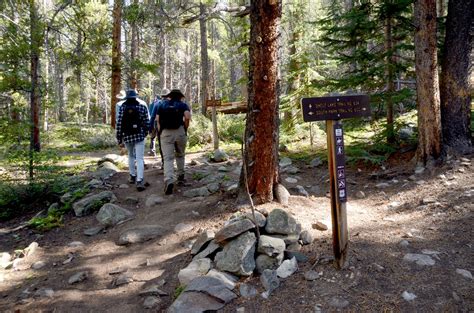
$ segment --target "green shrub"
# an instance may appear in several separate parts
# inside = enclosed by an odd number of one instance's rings
[[[242,143],[242,138],[244,133],[245,127],[245,115],[241,114],[231,115],[219,114],[217,118],[219,134],[219,140],[227,143],[231,142]]]

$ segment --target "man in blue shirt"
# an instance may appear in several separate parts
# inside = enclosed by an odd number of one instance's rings
[[[170,99],[166,96],[170,93],[170,89],[164,88],[161,93],[160,98],[161,96],[161,99],[157,97],[156,99],[150,107],[151,108],[150,113],[150,131],[152,138],[153,143],[153,147],[155,146],[154,143],[154,138],[156,137],[158,141],[158,146],[161,159],[162,163],[162,170],[164,165],[162,149],[161,146],[160,135],[158,131],[157,125],[156,118],[157,111],[159,107],[164,101]],[[152,154],[156,156],[155,152]],[[151,143],[150,145],[150,151],[151,149]],[[153,152],[157,151],[155,150],[155,148]],[[152,136],[155,135],[154,137]]]

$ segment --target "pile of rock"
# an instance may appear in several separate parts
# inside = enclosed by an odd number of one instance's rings
[[[221,307],[236,297],[233,290],[238,277],[251,275],[255,272],[261,274],[261,281],[265,291],[261,296],[268,297],[273,290],[279,286],[281,278],[287,278],[298,270],[297,261],[305,261],[305,256],[299,252],[302,245],[311,243],[313,239],[309,231],[302,231],[301,226],[292,215],[282,209],[274,209],[266,216],[260,212],[255,212],[256,223],[261,234],[257,240],[256,229],[251,212],[235,215],[217,233],[207,230],[200,233],[191,250],[193,261],[185,268],[179,272],[178,277],[181,285],[186,286],[183,292],[173,304],[170,311],[185,310],[186,305],[192,305],[200,301],[204,301],[201,296],[211,303],[205,310],[215,310],[218,302]],[[217,295],[215,294],[217,290],[221,292]],[[210,296],[215,301],[209,301]],[[198,289],[195,285],[199,285]]]

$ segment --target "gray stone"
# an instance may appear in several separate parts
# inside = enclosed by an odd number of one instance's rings
[[[298,181],[298,179],[293,177],[289,177],[285,178],[285,181],[291,184],[296,184]]]
[[[424,172],[425,168],[422,166],[417,166],[415,169],[415,174],[422,174]]]
[[[36,242],[32,242],[28,247],[24,249],[25,258],[26,257],[28,257],[34,255],[39,246],[40,245]]]
[[[120,184],[119,187],[119,189],[128,189],[131,187],[127,184]]]
[[[218,169],[219,172],[229,172],[230,170],[228,167],[224,166],[220,166]]]
[[[277,184],[273,191],[274,191],[275,197],[277,201],[278,202],[283,205],[288,205],[290,194],[286,188],[282,185],[281,184]]]
[[[401,240],[399,244],[400,246],[405,248],[409,246],[411,244],[406,240]]]
[[[208,190],[211,194],[216,192],[220,190],[220,184],[217,182],[213,182],[215,183],[211,183],[206,186]]]
[[[93,179],[89,181],[86,185],[87,188],[92,189],[101,188],[99,187],[103,186],[103,182],[101,180],[95,179]]]
[[[403,260],[409,262],[414,262],[418,265],[423,266],[431,266],[435,264],[435,262],[429,255],[421,254],[417,254],[407,253],[403,258]]]
[[[318,157],[317,157],[312,160],[311,161],[309,167],[312,168],[320,166],[322,163],[321,159]]]
[[[284,167],[288,166],[292,164],[292,160],[290,158],[286,157],[280,159],[279,164],[280,167]]]
[[[285,248],[285,243],[282,239],[269,236],[265,235],[261,235],[258,244],[257,251],[260,253],[265,254],[271,257],[275,257],[282,254],[284,252]]]
[[[155,194],[153,194],[149,196],[146,201],[145,204],[146,207],[151,207],[157,205],[162,204],[164,201],[163,197],[160,196]]]
[[[51,213],[57,212],[60,207],[59,203],[56,202],[56,203],[51,204],[48,209],[47,212],[49,214],[53,214]]]
[[[204,258],[202,259],[194,260],[185,268],[180,270],[178,274],[178,278],[181,285],[188,285],[189,282],[198,277],[203,276],[207,274],[211,267],[211,260],[208,258]]]
[[[304,196],[305,197],[309,197],[309,193],[307,192],[303,186],[299,185],[298,184],[295,188],[296,191],[298,195]]]
[[[54,290],[50,288],[41,288],[37,290],[34,295],[35,297],[48,298],[53,298],[54,296]]]
[[[226,188],[226,191],[231,192],[239,190],[238,189],[239,185],[238,183],[234,183],[232,184]]]
[[[283,172],[294,175],[295,174],[296,174],[301,171],[296,167],[294,166],[288,166],[283,169]]]
[[[266,291],[270,293],[274,290],[279,287],[280,283],[280,281],[275,270],[271,270],[267,269],[268,270],[264,270],[260,278],[260,280],[262,284]]]
[[[463,269],[456,269],[456,273],[459,274],[464,277],[468,279],[473,279],[473,277],[470,271]]]
[[[362,199],[366,198],[366,196],[364,192],[360,190],[358,191],[357,191],[355,195],[357,197],[355,198]]]
[[[402,298],[407,301],[412,301],[416,298],[418,297],[413,293],[407,292],[409,291],[404,291],[402,294]]]
[[[299,234],[280,235],[277,234],[272,234],[272,237],[283,239],[286,245],[290,245],[293,244],[298,243],[299,238]]]
[[[222,181],[226,176],[226,174],[224,173],[215,173],[217,174],[209,175],[200,180],[201,183],[205,184],[218,183]],[[212,167],[211,166],[210,171],[214,171],[214,168]]]
[[[225,226],[215,234],[215,241],[218,243],[222,243],[227,240],[237,236],[251,229],[255,228],[254,224],[249,220],[247,219],[241,219],[233,222]]]
[[[328,226],[325,223],[321,221],[317,221],[317,222],[312,224],[312,228],[315,229],[322,231],[324,231],[328,230]]]
[[[174,231],[176,233],[185,233],[190,231],[194,229],[194,226],[193,226],[189,224],[184,223],[180,223],[175,226]]]
[[[143,306],[146,309],[152,309],[156,307],[161,303],[161,299],[159,297],[153,296],[149,296],[144,299]]]
[[[257,211],[255,211],[255,215],[258,227],[264,227],[266,223],[266,217],[261,213]],[[252,212],[246,212],[245,214],[244,212],[244,217],[252,221],[253,221],[253,216]]]
[[[104,204],[110,202],[116,201],[117,199],[114,194],[110,191],[104,191],[98,194],[89,195],[73,204],[73,208],[76,216],[83,216],[91,214],[94,211],[99,209]]]
[[[197,197],[206,197],[210,195],[210,193],[207,187],[205,186],[202,187],[186,190],[183,192],[183,196],[186,197],[190,198]]]
[[[156,284],[148,287],[139,292],[139,295],[142,296],[167,296],[170,295],[166,292],[160,289],[160,285]]]
[[[243,283],[239,285],[239,291],[240,295],[244,298],[251,298],[256,296],[257,295],[257,291],[255,287],[251,285]]]
[[[216,311],[224,307],[225,303],[221,302],[217,299],[201,292],[183,292],[172,304],[168,309],[167,313],[202,313],[208,311]]]
[[[414,128],[410,126],[407,125],[399,129],[398,134],[400,140],[405,141],[405,142],[411,139],[414,135]]]
[[[114,226],[118,223],[127,219],[134,215],[132,212],[117,205],[109,203],[105,203],[100,209],[96,216],[97,221],[103,226],[108,227]]]
[[[72,276],[68,279],[68,283],[71,284],[75,284],[83,281],[87,279],[88,277],[88,273],[87,271],[84,271],[77,273]]]
[[[314,239],[314,238],[310,231],[306,230],[305,230],[300,233],[300,239],[303,245],[307,245],[312,243]]]
[[[216,149],[213,154],[212,161],[216,162],[218,163],[227,161],[229,158],[229,157],[225,151],[218,149]]]
[[[140,200],[136,197],[132,196],[129,196],[125,199],[125,203],[128,204],[137,204],[139,201]]]
[[[296,258],[297,262],[301,263],[305,263],[309,261],[309,258],[301,252],[297,251],[286,250],[285,253],[285,258],[290,259],[291,259],[294,257]]]
[[[215,278],[221,281],[221,282],[227,289],[232,290],[234,289],[237,281],[238,281],[238,277],[235,276],[231,274],[219,271],[215,269],[211,269],[206,275],[207,276]]]
[[[347,300],[340,297],[333,297],[329,302],[329,304],[330,306],[338,309],[342,309],[348,306],[349,306],[350,303]]]
[[[255,252],[256,238],[254,234],[250,232],[246,232],[224,246],[223,251],[216,254],[215,260],[217,269],[244,276],[250,276],[255,268],[255,261],[254,256]]]
[[[10,265],[11,255],[9,253],[5,252],[1,252],[0,255],[0,268],[5,268]]]
[[[211,241],[215,237],[215,233],[213,231],[209,230],[204,230],[206,231],[201,232],[198,236],[192,247],[191,252],[192,255],[195,255],[201,251],[203,247]]]
[[[270,213],[267,219],[267,223],[264,229],[270,234],[290,234],[295,233],[296,229],[296,222],[294,218],[287,212],[281,209],[273,209]]]
[[[287,260],[283,261],[279,268],[276,270],[278,277],[282,278],[286,278],[292,275],[298,268],[296,258],[292,258],[291,260]]]
[[[268,269],[271,270],[276,270],[281,264],[283,260],[284,254],[285,253],[281,253],[281,254],[274,257],[271,257],[265,254],[261,254],[257,256],[256,261],[256,267],[258,272],[261,273]]]
[[[319,273],[313,270],[310,270],[306,272],[305,271],[304,276],[305,280],[310,281],[312,281],[318,279],[320,277]]]
[[[111,162],[106,161],[101,164],[98,168],[92,175],[95,179],[100,180],[105,180],[109,178],[120,171],[120,170],[115,164]]]
[[[79,241],[73,241],[69,243],[68,244],[67,246],[71,248],[82,248],[86,245],[83,242]]]
[[[105,162],[109,162],[114,164],[120,166],[128,165],[127,158],[124,156],[123,156],[116,154],[108,154],[104,156],[99,160],[98,159],[97,165],[100,165]]]
[[[292,243],[287,246],[287,251],[297,252],[301,250],[301,245],[298,243]]]
[[[422,204],[432,204],[437,202],[436,198],[428,197],[429,198],[425,198],[422,200]]]
[[[227,288],[225,284],[220,280],[214,277],[208,276],[202,276],[194,279],[186,286],[184,292],[194,291],[203,292],[216,298],[225,303],[227,303],[238,297],[237,295]]]
[[[132,281],[133,283],[133,278],[127,274],[121,274],[116,278],[114,279],[113,284],[113,285],[118,287],[119,286],[131,283]]]
[[[204,258],[209,257],[215,252],[219,249],[220,249],[220,245],[219,245],[213,240],[211,241],[210,241],[206,248],[199,253],[194,256],[193,259],[194,260],[200,259]]]
[[[144,242],[158,237],[163,235],[164,233],[163,229],[158,226],[154,225],[145,225],[134,228],[126,230],[120,234],[119,238],[117,242],[118,245],[124,245]]]
[[[83,234],[87,236],[92,236],[96,235],[101,232],[104,228],[103,226],[94,226],[96,227],[91,227],[84,230]]]
[[[46,263],[43,261],[38,261],[34,263],[33,263],[31,267],[36,270],[43,268],[45,265],[46,267]]]
[[[67,192],[60,197],[60,202],[63,204],[70,202],[73,198],[73,197],[72,193],[68,192]]]
[[[387,188],[391,185],[389,183],[381,182],[382,183],[377,183],[375,186],[375,187],[380,189]]]

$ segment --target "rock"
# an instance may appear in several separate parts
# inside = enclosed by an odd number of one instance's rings
[[[279,238],[283,240],[287,246],[293,244],[298,243],[299,238],[299,234],[280,235],[275,234],[273,234],[272,237]]]
[[[186,197],[190,198],[197,197],[206,197],[210,195],[211,194],[206,186],[203,186],[203,187],[186,190],[183,192],[183,196]]]
[[[261,213],[257,211],[255,211],[255,215],[258,227],[264,227],[266,224],[266,217]],[[244,217],[252,221],[253,223],[253,216],[252,212],[246,212],[244,215]]]
[[[213,269],[212,269],[205,275],[207,276],[215,278],[221,281],[221,282],[227,289],[232,290],[234,289],[237,281],[238,281],[238,277],[235,276],[228,273],[221,272],[217,270]]]
[[[389,183],[381,182],[382,183],[377,183],[375,186],[375,187],[380,189],[387,188],[391,185]]]
[[[55,202],[56,203],[51,204],[48,209],[47,212],[49,214],[54,214],[52,213],[57,212],[60,207],[59,203]]]
[[[83,242],[79,241],[73,241],[69,243],[68,242],[68,247],[73,248],[83,248],[85,246]]]
[[[423,166],[417,166],[415,169],[415,174],[418,175],[423,173],[425,169]]]
[[[205,230],[199,234],[191,249],[191,255],[195,255],[201,251],[203,247],[204,247],[215,237],[215,233],[213,231],[209,230]]]
[[[203,276],[193,279],[186,287],[184,292],[194,291],[203,292],[211,296],[220,300],[221,302],[228,303],[237,297],[237,295],[227,288],[225,284],[221,283],[223,282],[218,279],[210,276]]]
[[[276,270],[281,264],[285,253],[281,253],[281,254],[274,257],[271,257],[265,254],[261,254],[257,256],[256,261],[256,266],[258,273],[262,273],[266,270]]]
[[[285,181],[291,184],[296,184],[298,181],[298,179],[292,177],[289,177],[285,178]]]
[[[281,158],[279,162],[279,166],[283,168],[284,167],[288,166],[292,164],[292,160],[290,158],[286,157],[282,158]]]
[[[426,204],[432,204],[437,202],[438,201],[434,198],[428,197],[430,198],[425,198],[422,200],[422,204],[428,205]]]
[[[317,157],[312,160],[311,161],[309,167],[312,168],[320,166],[322,163],[321,159],[318,157]]]
[[[277,238],[265,235],[261,235],[258,244],[257,250],[259,253],[266,254],[266,255],[271,257],[275,257],[282,254],[284,252],[285,248],[285,244],[284,240]]]
[[[118,245],[124,245],[144,242],[155,238],[163,235],[164,233],[163,229],[158,226],[154,225],[145,225],[134,228],[126,230],[120,234],[119,238],[117,242]]]
[[[226,152],[222,151],[224,150],[216,149],[213,154],[213,157],[210,159],[214,162],[216,162],[218,163],[227,161],[229,158],[229,157]]]
[[[84,271],[77,273],[70,277],[68,281],[69,284],[75,284],[83,281],[87,279],[88,277],[88,272]]]
[[[300,233],[300,239],[303,245],[307,245],[312,243],[314,239],[312,233],[307,230],[305,230]]]
[[[151,207],[157,205],[162,204],[164,201],[163,197],[160,196],[155,194],[153,194],[149,196],[146,201],[145,204],[146,207]]]
[[[473,279],[473,277],[470,271],[463,269],[456,269],[456,273],[459,274],[468,279]]]
[[[282,278],[286,278],[292,275],[298,268],[296,258],[292,258],[291,260],[287,260],[283,261],[279,268],[276,270],[278,277]]]
[[[119,187],[119,189],[128,189],[131,187],[127,184],[120,184]]]
[[[32,242],[28,247],[24,249],[25,258],[26,257],[28,257],[34,255],[39,246],[40,245],[36,242]]]
[[[126,165],[128,165],[127,158],[124,156],[123,156],[116,154],[108,154],[104,156],[99,160],[98,159],[97,165],[100,165],[104,163],[105,162],[109,162],[119,166]]]
[[[246,232],[224,246],[223,251],[216,254],[215,260],[217,269],[243,276],[250,276],[255,268],[255,261],[254,256],[255,252],[256,238],[254,234],[250,232]]]
[[[18,271],[25,270],[31,267],[31,263],[27,262],[26,258],[16,258],[18,259],[14,259],[12,263],[12,267],[14,271]],[[8,267],[7,268],[8,270]]]
[[[37,270],[42,268],[47,265],[46,264],[44,261],[38,261],[34,263],[33,263],[31,267],[33,269]]]
[[[200,259],[212,256],[220,247],[213,239],[207,246],[206,248],[199,253],[194,256],[193,259],[194,260]]]
[[[132,196],[129,196],[125,199],[125,203],[128,204],[137,204],[139,201],[140,200],[136,197]]]
[[[319,273],[313,270],[310,270],[306,272],[305,271],[304,276],[305,280],[310,281],[312,281],[318,279],[320,277]]]
[[[282,204],[283,205],[288,205],[290,194],[286,188],[282,185],[281,184],[277,184],[273,191],[274,191],[275,197],[278,203]]]
[[[244,298],[251,298],[256,296],[257,295],[257,291],[256,288],[251,285],[243,283],[241,285],[240,283],[239,289],[240,295]]]
[[[387,205],[388,210],[389,209],[395,209],[401,206],[403,204],[397,201],[393,201],[391,202]]]
[[[264,288],[270,293],[274,290],[279,287],[280,283],[280,281],[275,270],[270,270],[266,269],[268,270],[264,270],[260,278],[260,280]]]
[[[0,268],[6,268],[11,264],[10,259],[11,261],[11,255],[9,253],[5,252],[1,252],[0,255]]]
[[[194,226],[190,225],[191,224],[180,223],[175,226],[174,231],[176,233],[185,233],[190,231],[194,229]]]
[[[159,297],[153,296],[149,296],[147,297],[146,297],[143,303],[143,307],[146,309],[152,309],[156,307],[161,303],[161,299]]]
[[[110,191],[104,191],[98,194],[89,195],[73,204],[73,208],[76,216],[78,217],[88,215],[102,207],[103,204],[110,202],[116,201],[117,199],[114,194]]]
[[[423,266],[431,266],[435,264],[435,262],[430,256],[423,254],[417,254],[407,253],[403,258],[403,260],[409,262],[414,262],[418,265]]]
[[[73,199],[73,197],[72,193],[68,192],[67,192],[60,197],[60,202],[63,204],[65,204],[69,202]]]
[[[333,297],[329,302],[329,304],[330,306],[338,309],[342,309],[348,306],[349,306],[349,301],[340,297]]]
[[[292,243],[287,246],[287,251],[297,252],[301,250],[301,245],[298,243]]]
[[[230,192],[238,190],[239,184],[237,183],[235,183],[233,184],[228,187],[227,187],[226,191]]]
[[[123,285],[128,284],[132,282],[133,282],[133,278],[126,274],[122,274],[113,280],[112,285],[117,287]]]
[[[213,182],[215,183],[211,183],[206,186],[206,187],[211,194],[212,194],[220,190],[220,184],[217,182]]]
[[[301,252],[297,251],[286,250],[285,253],[285,258],[290,259],[291,259],[294,257],[296,258],[297,262],[301,263],[305,263],[309,261],[309,258]]]
[[[294,175],[295,174],[296,174],[301,171],[297,168],[298,167],[292,166],[291,165],[286,167],[282,170],[282,172]]]
[[[46,298],[53,298],[54,296],[54,290],[50,288],[41,288],[37,290],[34,295],[35,297]]]
[[[294,218],[287,212],[281,209],[275,209],[270,212],[267,219],[267,223],[264,229],[270,234],[290,234],[295,233],[296,229],[296,222]]]
[[[237,236],[251,229],[255,228],[254,224],[249,220],[247,219],[242,219],[233,222],[225,226],[215,234],[215,241],[218,243],[222,243],[227,240]]]
[[[139,295],[142,296],[167,296],[170,295],[166,292],[162,290],[161,290],[159,285],[155,284],[156,285],[152,285],[139,292]]]
[[[298,184],[295,188],[296,191],[298,195],[304,196],[305,197],[309,197],[309,193],[307,192],[303,186],[299,185]]]
[[[132,212],[117,205],[109,203],[105,203],[100,209],[96,216],[97,221],[103,226],[108,227],[114,226],[118,223],[127,219],[134,215]]]
[[[403,299],[407,301],[411,301],[415,299],[417,296],[414,294],[407,291],[404,291],[402,294]]]
[[[412,127],[408,125],[399,129],[398,133],[399,139],[406,142],[412,138],[413,138],[415,129]]]
[[[83,231],[83,234],[87,236],[92,236],[96,235],[101,232],[104,228],[103,226],[95,226],[97,227],[92,227],[88,228]]]
[[[400,246],[405,248],[409,246],[411,244],[406,240],[401,240],[399,244]]]
[[[178,274],[178,278],[181,285],[186,285],[190,282],[197,277],[203,276],[207,274],[211,267],[211,260],[208,258],[204,258],[202,259],[194,260],[185,268],[180,270]]]
[[[96,179],[92,179],[86,184],[86,188],[92,189],[96,189],[101,187],[102,185],[103,187],[103,182],[100,180]],[[128,189],[128,184],[127,187]]]
[[[95,179],[100,180],[105,180],[109,178],[120,171],[120,170],[113,162],[104,161],[92,175]]]
[[[168,309],[166,313],[198,313],[210,311],[216,311],[224,307],[225,303],[221,302],[215,298],[200,292],[183,292],[172,304]]]
[[[220,166],[218,169],[219,172],[228,172],[231,170],[225,166]]]
[[[357,191],[355,195],[357,197],[355,198],[362,199],[366,198],[366,196],[364,192],[360,190],[358,191]]]

